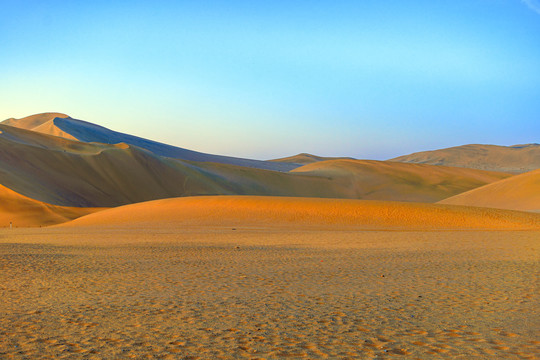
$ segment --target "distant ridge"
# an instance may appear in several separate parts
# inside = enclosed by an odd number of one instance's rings
[[[502,171],[512,173],[522,173],[540,168],[540,144],[533,143],[526,144],[507,146],[472,144],[430,151],[419,152],[394,158],[388,161],[391,161],[460,167],[494,171]]]
[[[281,162],[306,165],[308,164],[321,161],[332,160],[345,159],[354,160],[354,158],[348,157],[325,157],[314,155],[307,153],[301,153],[296,155],[277,159],[269,160],[275,162]]]
[[[140,148],[148,150],[156,155],[183,160],[202,162],[210,162],[226,164],[270,170],[287,172],[299,166],[295,164],[263,161],[216,155],[208,154],[181,148],[114,131],[101,126],[80,120],[74,119],[64,114],[58,113],[43,113],[19,119],[8,119],[1,123],[1,124],[39,132],[47,134],[85,142],[97,142],[107,144],[114,144],[123,143],[136,146]]]

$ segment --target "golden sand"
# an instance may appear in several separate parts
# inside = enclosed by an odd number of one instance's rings
[[[170,226],[150,229],[65,227],[59,228],[0,230],[0,359],[127,359],[131,358],[194,359],[343,359],[347,358],[378,359],[389,358],[533,359],[539,356],[538,288],[534,278],[538,270],[539,231],[367,231],[286,229],[269,226],[254,229],[194,227],[184,228]]]

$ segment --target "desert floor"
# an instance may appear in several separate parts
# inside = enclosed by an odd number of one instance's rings
[[[187,227],[182,229],[136,229],[48,228],[0,230],[0,359],[21,358],[65,358],[104,359],[139,358],[203,359],[236,358],[367,358],[500,358],[531,359],[540,357],[538,286],[540,231],[319,231],[264,228]]]

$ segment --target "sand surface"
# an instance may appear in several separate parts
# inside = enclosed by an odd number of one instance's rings
[[[0,359],[35,359],[120,359],[137,358],[188,359],[279,359],[289,358],[332,359],[435,359],[439,358],[480,359],[533,359],[539,357],[538,274],[539,231],[366,231],[287,229],[271,227],[247,228],[208,227],[137,229],[128,226],[107,229],[77,227],[0,230]]]
[[[540,212],[540,169],[518,175],[483,186],[454,196],[443,200],[439,203],[446,204],[465,205],[476,206]]]

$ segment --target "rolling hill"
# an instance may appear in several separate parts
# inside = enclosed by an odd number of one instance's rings
[[[390,161],[459,167],[493,171],[500,171],[512,173],[522,173],[540,168],[540,144],[531,144],[508,146],[470,144],[466,145],[437,150],[431,151],[419,152],[390,159]]]

